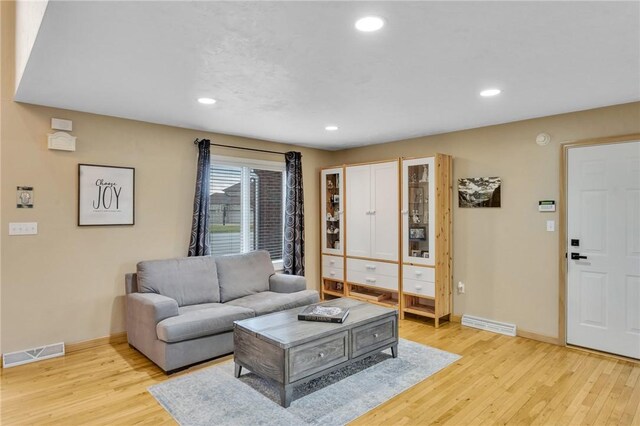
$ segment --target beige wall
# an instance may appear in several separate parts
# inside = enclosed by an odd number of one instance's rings
[[[559,200],[560,144],[568,141],[634,133],[640,132],[640,102],[500,125],[347,150],[335,154],[334,163],[360,162],[399,157],[429,156],[435,153],[451,154],[454,158],[453,260],[454,282],[463,281],[466,285],[466,293],[462,295],[454,294],[454,312],[459,315],[468,314],[514,323],[522,330],[553,337],[558,336],[558,267],[558,232],[546,232],[546,220],[555,220],[558,225],[559,213],[541,213],[537,211],[538,201],[548,199]],[[498,176],[502,178],[502,207],[498,209],[461,209],[457,207],[457,178],[481,176]],[[535,136],[542,132],[550,133],[553,142],[543,148],[535,144]]]
[[[74,342],[100,337],[123,330],[123,277],[139,260],[185,255],[188,243],[196,158],[192,139],[205,136],[219,143],[279,150],[292,149],[284,145],[70,111],[14,103],[11,99],[14,91],[14,4],[1,1],[1,48],[2,62],[0,156],[0,288],[1,350],[6,352],[59,341]],[[310,287],[318,288],[319,263],[318,168],[329,165],[408,156],[427,156],[437,152],[454,155],[454,177],[499,176],[503,178],[502,207],[498,209],[454,209],[454,280],[467,283],[467,294],[454,296],[454,311],[516,323],[521,329],[549,336],[557,336],[558,312],[558,233],[545,232],[545,221],[559,215],[537,213],[537,200],[559,198],[559,143],[571,140],[640,132],[640,103],[636,103],[330,153],[297,147],[303,154],[305,190],[307,275]],[[80,228],[76,226],[77,163],[82,162],[136,167],[136,225],[132,227]],[[50,151],[45,147],[51,117],[72,119],[79,149],[73,153]],[[27,211],[15,209],[15,187],[19,185],[35,186],[35,209]],[[10,221],[38,221],[38,236],[9,237],[5,234]],[[554,142],[541,148],[533,142],[539,132],[550,132]],[[215,154],[246,156],[244,151],[220,150]],[[274,159],[266,153],[252,158]]]
[[[294,149],[302,152],[304,169],[306,226],[306,269],[310,287],[317,288],[319,272],[319,192],[319,169],[330,162],[331,154],[323,151],[152,124],[97,115],[15,103],[11,100],[13,93],[13,56],[5,53],[12,49],[13,25],[11,3],[2,2],[2,58],[1,201],[1,280],[2,350],[8,352],[54,342],[75,342],[104,336],[124,330],[123,298],[125,273],[134,271],[137,261],[187,255],[195,179],[197,150],[192,141],[197,137],[206,137],[217,143],[284,151]],[[136,225],[131,227],[77,227],[77,163],[89,163],[136,167]],[[48,151],[46,138],[52,117],[71,119],[77,139],[77,152]],[[34,186],[35,207],[32,211],[15,208],[15,186]],[[38,221],[38,236],[6,236],[9,222]],[[216,154],[276,160],[283,157],[236,150],[213,148]]]

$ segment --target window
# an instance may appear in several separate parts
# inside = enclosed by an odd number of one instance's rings
[[[255,161],[213,156],[210,174],[210,241],[212,255],[218,255],[242,253],[260,249],[268,250],[277,269],[281,267],[283,248],[284,204],[284,163]]]

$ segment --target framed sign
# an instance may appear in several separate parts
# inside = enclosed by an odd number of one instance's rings
[[[78,195],[78,226],[86,226],[134,225],[135,168],[84,164],[79,164],[78,174],[79,178]]]

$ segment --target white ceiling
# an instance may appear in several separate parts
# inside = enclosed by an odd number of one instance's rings
[[[85,2],[50,1],[16,95],[18,101],[197,129],[329,149],[364,145],[640,100],[640,2]],[[371,14],[383,17],[387,25],[377,33],[360,33],[353,29],[356,18]],[[501,96],[481,99],[478,91],[490,87],[502,88]],[[201,106],[195,100],[206,95],[219,101],[213,106]],[[336,133],[323,130],[328,123],[340,126]]]

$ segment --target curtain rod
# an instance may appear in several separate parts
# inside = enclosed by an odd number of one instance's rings
[[[243,147],[229,145],[212,143],[209,145],[214,146],[223,147],[228,148],[251,151],[268,153],[275,154],[284,155],[287,153],[276,151],[259,149]],[[198,144],[199,143],[199,139],[194,140],[194,144]]]

